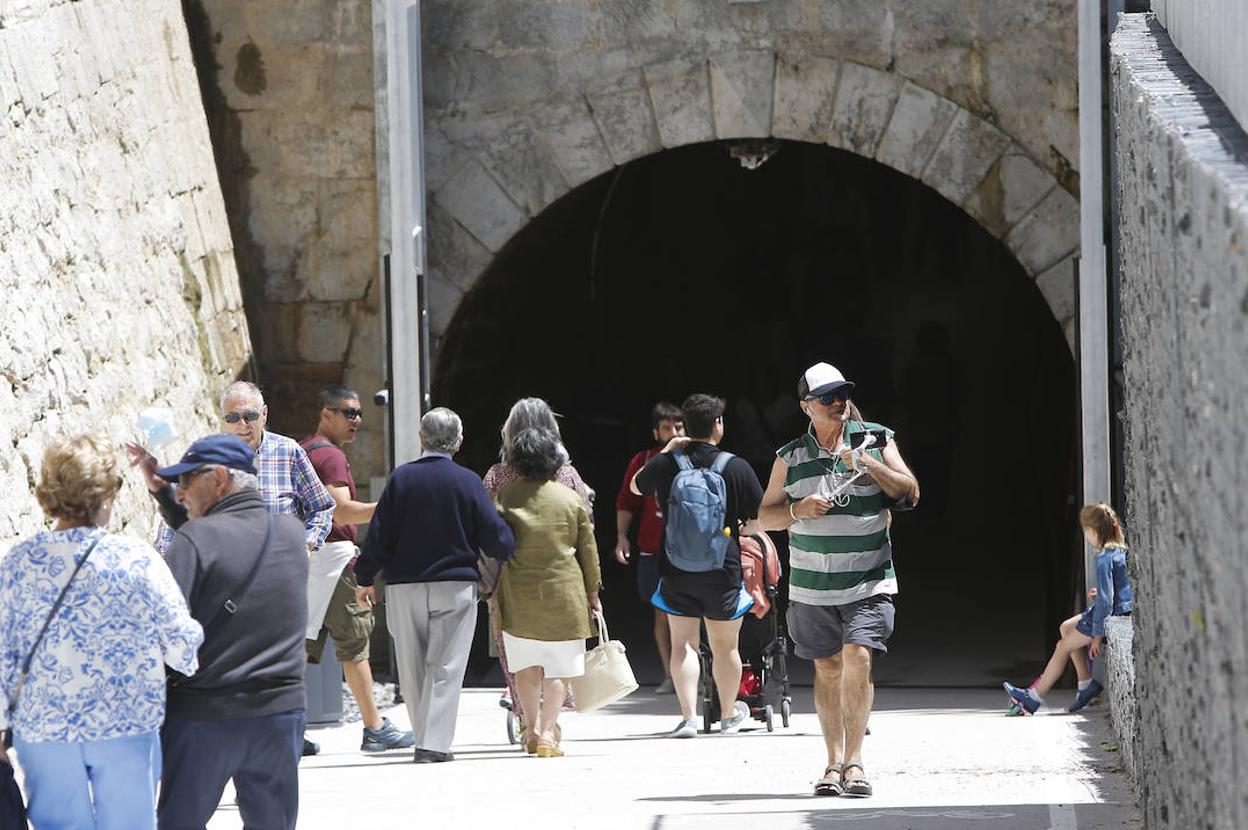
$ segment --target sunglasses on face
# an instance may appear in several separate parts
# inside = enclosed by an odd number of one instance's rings
[[[261,417],[261,413],[254,411],[247,411],[242,413],[236,412],[231,412],[224,415],[223,419],[226,423],[233,424],[238,423],[241,419],[248,423],[254,423]]]
[[[357,420],[362,419],[363,410],[359,408],[346,408],[326,407],[332,411],[341,413],[347,420]]]
[[[849,390],[843,387],[838,389],[823,393],[822,395],[808,397],[807,400],[818,400],[822,405],[827,406],[831,405],[835,400],[845,401],[849,400],[850,396]]]

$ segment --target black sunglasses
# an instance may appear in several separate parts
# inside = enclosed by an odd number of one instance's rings
[[[261,413],[254,411],[248,411],[241,413],[235,412],[231,412],[224,415],[223,420],[227,423],[233,424],[238,423],[241,419],[248,423],[254,423],[261,417]]]
[[[328,410],[340,413],[349,420],[357,420],[362,418],[363,412],[361,408],[348,408],[326,407]]]
[[[826,406],[830,405],[837,400],[846,401],[850,399],[850,392],[848,388],[843,387],[815,396],[808,396],[806,400],[812,400],[817,399],[822,405]]]

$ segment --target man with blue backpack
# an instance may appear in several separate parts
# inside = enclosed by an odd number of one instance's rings
[[[687,436],[674,437],[632,480],[632,491],[639,495],[655,494],[665,518],[663,553],[659,563],[660,582],[650,602],[669,615],[672,648],[671,671],[683,717],[670,737],[689,738],[697,735],[696,703],[698,698],[700,626],[705,622],[712,658],[712,670],[720,698],[721,734],[737,733],[749,714],[736,711],[735,704],[742,668],[737,642],[742,618],[754,602],[743,589],[738,540],[742,524],[756,518],[763,492],[751,465],[717,447],[724,435],[724,400],[705,394],[693,394],[682,405]]]

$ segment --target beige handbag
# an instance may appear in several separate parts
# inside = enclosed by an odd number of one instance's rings
[[[585,670],[583,676],[570,678],[577,712],[590,712],[621,699],[638,688],[633,672],[626,656],[624,643],[610,639],[605,619],[601,612],[595,611],[594,616],[599,630],[599,644],[585,654]]]

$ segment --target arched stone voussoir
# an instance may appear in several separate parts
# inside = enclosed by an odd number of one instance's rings
[[[721,139],[736,138],[763,138],[771,136],[774,89],[775,55],[771,50],[750,50],[712,56],[709,62],[711,101],[716,136]]]

